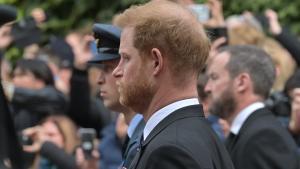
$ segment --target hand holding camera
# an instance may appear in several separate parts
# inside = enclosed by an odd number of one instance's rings
[[[47,140],[47,136],[43,130],[44,129],[40,126],[36,126],[34,127],[25,129],[22,133],[21,138],[23,146],[23,150],[27,152],[34,153],[39,152],[43,143]]]
[[[95,144],[96,131],[94,129],[90,128],[80,128],[78,133],[79,133],[81,141],[81,143],[80,148],[77,148],[76,151],[76,161],[78,168],[83,169],[98,169],[99,154],[97,150],[93,149],[96,147]]]
[[[88,159],[92,158],[92,150],[93,152],[95,145],[94,147],[95,136],[96,138],[96,133],[95,129],[89,128],[80,128],[79,131],[79,133],[81,141],[81,148],[83,152],[86,159]]]
[[[93,150],[91,153],[91,158],[87,159],[86,158],[84,154],[84,152],[82,148],[77,148],[76,151],[76,162],[79,169],[99,169],[99,158],[100,156],[97,150]]]

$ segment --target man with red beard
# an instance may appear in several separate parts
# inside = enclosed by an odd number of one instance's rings
[[[153,1],[144,5],[130,8],[116,18],[114,23],[123,28],[119,52],[121,56],[120,62],[113,72],[113,74],[117,79],[117,83],[120,94],[120,102],[125,105],[142,114],[146,123],[140,147],[129,168],[146,169],[163,169],[170,168],[174,169],[193,168],[202,169],[206,168],[223,169],[229,169],[233,168],[230,158],[224,147],[205,119],[203,112],[198,100],[197,89],[197,76],[204,66],[209,52],[210,44],[208,39],[202,26],[195,17],[189,10],[177,4],[166,1]]]
[[[262,50],[253,46],[231,46],[222,48],[209,64],[207,72],[209,79],[204,90],[211,94],[211,99],[210,112],[224,118],[230,125],[230,134],[226,141],[226,145],[236,169],[299,169],[299,154],[297,154],[297,147],[292,137],[269,110],[265,108],[264,101],[268,96],[275,78],[275,69],[271,58]]]

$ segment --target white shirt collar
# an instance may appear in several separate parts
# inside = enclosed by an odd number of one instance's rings
[[[261,102],[256,102],[252,104],[243,109],[236,117],[233,121],[233,122],[230,129],[231,132],[236,135],[238,134],[242,126],[248,117],[255,111],[261,108],[265,107],[265,105]]]
[[[136,114],[132,119],[129,124],[127,131],[128,137],[131,138],[136,128],[141,120],[143,120],[143,116],[140,114]]]
[[[145,141],[147,137],[150,133],[162,120],[175,111],[181,108],[193,105],[195,105],[199,104],[199,102],[198,98],[193,98],[189,99],[186,99],[174,102],[160,109],[153,114],[147,122],[144,129],[143,134],[144,139]]]

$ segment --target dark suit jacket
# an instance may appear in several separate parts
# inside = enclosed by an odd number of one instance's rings
[[[137,154],[134,158],[129,168],[132,169],[136,168],[139,169],[213,169],[232,169],[233,166],[225,147],[217,137],[204,117],[202,109],[200,105],[194,105],[192,106],[184,107],[174,112],[161,121],[151,132],[144,142],[143,141]]]
[[[297,153],[297,147],[293,139],[286,129],[279,123],[269,110],[263,108],[256,111],[250,115],[243,125],[238,135],[232,141],[230,146],[226,145],[231,156],[236,169],[299,169],[299,157]]]
[[[22,153],[22,148],[17,138],[17,134],[16,134],[12,116],[5,96],[1,81],[1,77],[0,80],[0,169],[6,168],[3,164],[3,159],[10,159],[12,166],[12,168],[16,168],[21,169],[26,167],[23,166]]]

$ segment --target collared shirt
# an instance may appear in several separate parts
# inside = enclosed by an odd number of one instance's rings
[[[198,98],[193,98],[189,99],[186,99],[174,102],[160,109],[153,114],[147,122],[143,132],[144,141],[147,137],[150,133],[162,120],[175,111],[181,108],[193,105],[195,105],[199,104],[199,102]]]
[[[132,119],[129,124],[127,131],[128,137],[131,138],[137,126],[142,119],[143,121],[143,116],[140,114],[136,114]]]
[[[243,109],[236,117],[233,121],[232,125],[230,129],[231,132],[236,135],[238,134],[242,126],[248,117],[255,111],[264,107],[266,106],[261,102],[256,102],[252,104]]]

